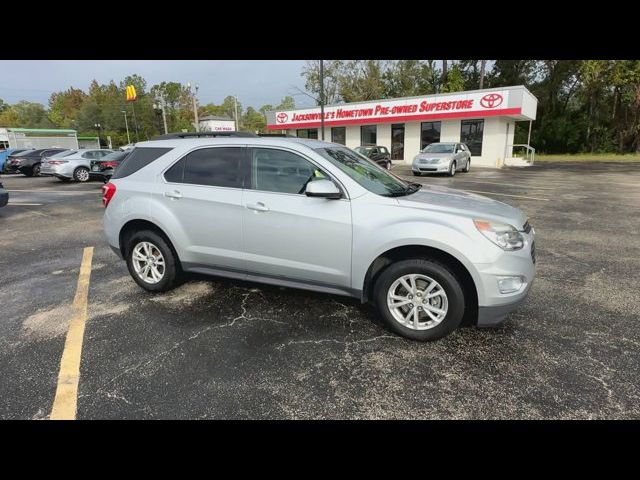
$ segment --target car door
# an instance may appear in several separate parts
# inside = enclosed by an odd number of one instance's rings
[[[463,148],[462,148],[461,144],[456,144],[455,147],[455,156],[457,169],[465,168],[466,164],[466,155]]]
[[[242,158],[246,153],[246,148],[239,146],[221,146],[194,149],[172,165],[164,174],[160,200],[174,215],[181,227],[182,260],[186,267],[203,266],[244,274],[245,266],[243,258],[241,237],[242,209],[241,205],[243,181],[242,166]]]
[[[308,197],[304,193],[306,183],[319,178],[329,178],[328,174],[307,158],[287,149],[254,147],[249,149],[250,189],[245,188],[243,195],[243,241],[249,279],[252,273],[325,286],[350,287],[352,231],[350,201],[346,198],[332,200]]]

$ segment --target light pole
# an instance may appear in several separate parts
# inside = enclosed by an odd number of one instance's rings
[[[324,75],[323,60],[320,60],[320,68],[319,72],[320,82],[320,99],[321,121],[321,140],[323,141],[325,140],[324,117]]]
[[[200,131],[199,126],[198,109],[197,104],[197,99],[196,97],[199,89],[199,85],[197,83],[195,86],[195,94],[191,94],[193,106],[195,126],[196,133]],[[191,86],[190,81],[187,85],[190,93],[191,93]]]
[[[100,123],[95,123],[94,126],[97,129],[98,133],[98,148],[101,149],[100,133],[101,125]]]
[[[154,104],[153,107],[155,109],[160,109],[162,113],[165,134],[168,134],[167,121],[166,119],[165,104],[164,98],[160,95],[156,98],[157,104]]]
[[[130,138],[128,126],[127,115],[126,110],[122,110],[124,111],[120,111],[124,114],[126,131],[127,135],[127,144],[130,144]]]

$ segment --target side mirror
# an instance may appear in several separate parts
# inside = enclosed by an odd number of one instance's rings
[[[316,197],[330,199],[338,199],[342,198],[342,194],[336,185],[332,181],[324,179],[309,182],[306,187],[305,194],[310,197]]]

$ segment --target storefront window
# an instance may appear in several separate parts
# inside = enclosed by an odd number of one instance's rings
[[[377,141],[377,125],[362,125],[361,128],[361,145],[376,145]]]
[[[425,122],[421,123],[421,145],[420,150],[424,149],[428,144],[440,142],[441,122],[437,121],[438,122]]]
[[[338,144],[346,145],[346,127],[332,127],[331,130],[331,141],[335,143],[340,143]]]
[[[300,129],[298,130],[297,131],[297,137],[302,138],[314,139],[318,139],[318,129]]]
[[[391,150],[391,156],[392,160],[403,160],[404,156],[404,148],[405,124],[392,124],[391,135],[392,139]]]
[[[469,149],[472,156],[481,156],[482,154],[483,134],[484,120],[463,120],[461,123],[461,132],[460,141],[466,144]]]

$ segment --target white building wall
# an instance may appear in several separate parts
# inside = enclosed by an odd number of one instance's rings
[[[420,150],[421,122],[407,122],[405,125],[404,156],[404,163],[410,163]]]
[[[347,125],[345,133],[346,139],[346,146],[349,148],[355,148],[360,146],[361,141],[360,126]]]
[[[386,147],[390,153],[391,149],[391,122],[386,124],[377,124],[377,145]]]

